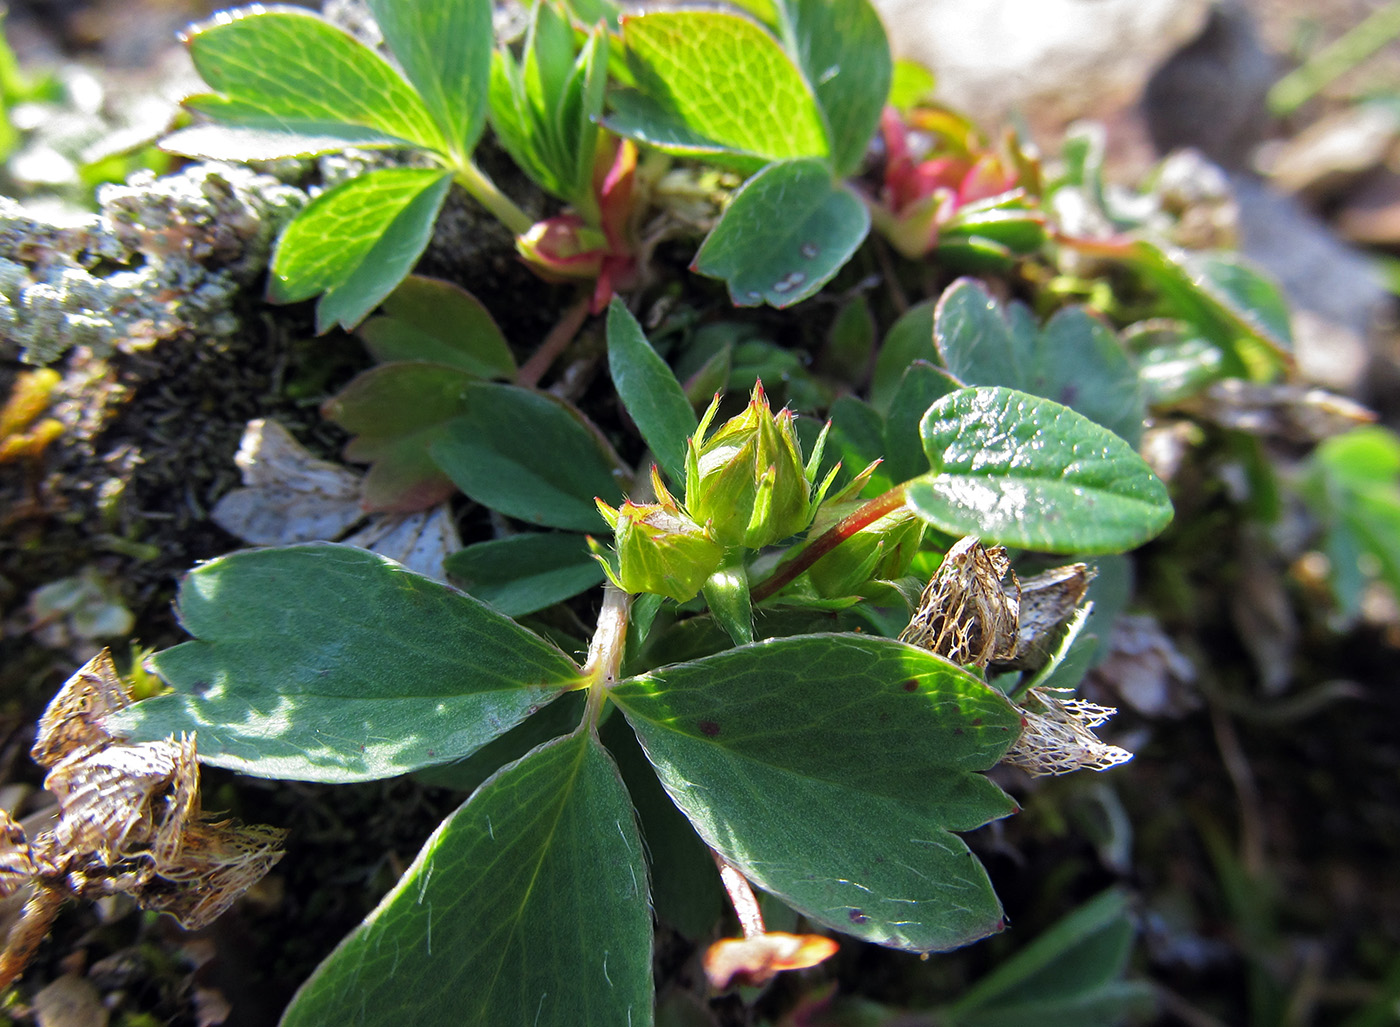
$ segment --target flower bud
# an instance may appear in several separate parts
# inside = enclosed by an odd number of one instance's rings
[[[659,502],[646,504],[627,502],[616,509],[597,499],[598,509],[613,528],[618,565],[616,574],[605,560],[600,559],[610,579],[620,588],[630,593],[646,592],[657,593],[682,603],[693,598],[720,563],[723,551],[710,535],[681,511],[653,467],[653,486]]]
[[[706,524],[716,541],[726,548],[742,545],[755,550],[805,530],[812,518],[811,487],[804,466],[791,412],[786,409],[774,416],[759,382],[745,411],[722,425],[709,440],[704,436],[718,406],[717,396],[688,445],[685,506],[694,520]]]
[[[905,573],[919,548],[923,533],[923,523],[905,510],[901,509],[876,521],[842,541],[840,545],[817,561],[808,572],[814,591],[823,598],[836,598],[854,595],[869,581],[894,579]]]

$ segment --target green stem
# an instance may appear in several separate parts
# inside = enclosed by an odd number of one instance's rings
[[[875,522],[905,505],[905,485],[899,485],[863,505],[824,533],[812,543],[804,548],[791,560],[781,565],[766,579],[751,589],[751,601],[757,603],[771,597],[844,541]]]
[[[523,234],[533,225],[531,218],[503,193],[486,174],[481,171],[469,160],[455,168],[454,179],[460,185],[516,236]]]

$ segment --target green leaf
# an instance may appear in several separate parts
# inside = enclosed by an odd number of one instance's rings
[[[483,745],[580,680],[579,668],[557,648],[476,600],[375,554],[349,546],[316,543],[301,546],[243,551],[202,564],[181,581],[177,610],[182,624],[196,639],[154,655],[155,669],[176,691],[136,704],[113,719],[117,731],[134,739],[150,741],[197,730],[200,760],[257,776],[331,782],[361,781],[391,776],[463,757]]]
[[[360,147],[417,145],[441,150],[443,139],[428,109],[411,86],[386,61],[345,32],[310,11],[287,7],[270,10],[252,6],[219,13],[214,19],[192,28],[185,38],[197,71],[220,96],[198,96],[188,105],[227,126],[219,131],[196,128],[177,133],[165,141],[167,148],[212,159],[239,160],[308,155],[353,146]]]
[[[880,944],[916,951],[942,950],[971,942],[1001,927],[1001,909],[980,864],[955,835],[1015,811],[1011,800],[979,772],[998,762],[1020,732],[1020,715],[1003,697],[971,674],[930,653],[883,637],[813,634],[751,645],[622,681],[611,693],[638,735],[664,786],[707,843],[733,862],[754,882],[819,924]]]
[[[617,763],[640,822],[650,869],[651,895],[657,919],[679,931],[694,943],[708,943],[726,907],[723,888],[711,853],[665,791],[623,716],[610,717],[601,728],[602,740]]]
[[[338,323],[347,330],[354,327],[404,280],[429,242],[437,215],[451,182],[450,172],[430,169],[393,168],[377,170],[337,186],[314,199],[283,232],[273,257],[268,297],[274,302],[296,302],[324,292],[316,311],[318,334]]]
[[[1010,389],[977,387],[959,390],[933,404],[920,424],[924,448],[934,472],[909,483],[906,501],[920,517],[951,535],[978,534],[989,540],[1026,549],[1087,554],[1121,552],[1141,544],[1159,533],[1172,519],[1172,507],[1164,486],[1125,441],[1062,405]]]
[[[705,156],[708,160],[750,170],[766,162],[829,155],[829,144],[817,103],[802,73],[769,32],[743,16],[715,11],[663,10],[622,19],[622,35],[629,67],[642,93],[620,93],[614,100],[615,113],[604,122],[615,133],[675,153]]]
[[[609,368],[619,398],[664,470],[673,482],[684,482],[687,441],[699,425],[694,410],[671,369],[654,350],[636,320],[617,297],[609,305],[607,328]]]
[[[754,306],[765,302],[781,310],[814,294],[844,266],[868,233],[870,220],[867,208],[847,187],[833,180],[824,162],[808,159],[772,164],[747,181],[736,194],[696,255],[691,269],[705,276],[724,280],[735,306]]]
[[[900,482],[913,478],[924,471],[928,461],[923,451],[920,427],[924,414],[934,402],[959,388],[960,384],[941,368],[920,359],[909,366],[891,403],[884,430],[884,451],[885,461],[879,470],[891,481]]]
[[[386,42],[418,96],[435,121],[449,153],[459,164],[466,162],[483,129],[493,42],[492,5],[489,0],[454,0],[438,3],[404,3],[399,0],[369,0],[369,6]]]
[[[432,458],[463,492],[476,501],[505,514],[537,525],[583,531],[606,532],[607,526],[594,504],[595,496],[616,505],[621,499],[618,463],[596,431],[574,407],[547,395],[512,386],[481,384],[473,387],[466,414],[448,423],[439,438],[429,446]]]
[[[1057,312],[1041,330],[1027,308],[1016,303],[1003,311],[980,282],[959,278],[940,298],[935,316],[934,338],[943,362],[956,377],[968,385],[1006,386],[1065,404],[1134,444],[1140,439],[1146,411],[1138,371],[1111,329],[1081,307],[1067,307]]]
[[[1141,439],[1146,413],[1144,393],[1139,381],[1139,372],[1110,327],[1082,307],[1068,307],[1056,312],[1039,334],[1028,392],[1054,399],[1076,410],[1136,446]]]
[[[515,378],[516,364],[504,336],[486,308],[473,295],[452,282],[411,274],[383,301],[384,316],[373,318],[362,325],[357,333],[378,362],[419,361],[450,365],[482,378]]]
[[[429,456],[429,445],[440,436],[446,423],[465,412],[474,376],[456,367],[419,362],[403,362],[380,365],[356,376],[342,391],[323,405],[322,414],[354,435],[343,452],[347,460],[371,465],[363,484],[366,510],[389,512],[409,512],[427,508],[448,499],[457,489]]]
[[[939,298],[934,318],[933,336],[941,363],[965,385],[1003,385],[1024,390],[1029,379],[1037,330],[1033,318],[1024,306],[1014,305],[1004,312],[983,285],[974,279],[960,277]]]
[[[1308,459],[1301,490],[1326,530],[1324,543],[1331,565],[1331,585],[1343,614],[1350,618],[1359,613],[1366,576],[1361,569],[1361,554],[1369,554],[1376,572],[1396,596],[1400,596],[1400,437],[1382,427],[1363,427],[1324,441]]]
[[[924,360],[936,366],[942,364],[933,340],[933,329],[936,300],[927,300],[911,307],[895,321],[887,333],[877,355],[870,388],[870,404],[881,413],[887,413],[907,369],[915,360]]]
[[[1134,245],[1131,261],[1159,287],[1176,309],[1176,315],[1188,320],[1233,360],[1228,372],[1267,381],[1292,363],[1292,342],[1287,305],[1276,287],[1238,256],[1222,253],[1192,253],[1139,239]]]
[[[599,217],[592,182],[609,53],[605,29],[596,29],[576,53],[574,30],[567,17],[550,2],[535,4],[520,65],[506,48],[497,49],[491,69],[490,100],[492,123],[505,149],[538,185],[576,207],[591,224]]]
[[[523,533],[469,546],[448,557],[444,566],[450,577],[466,591],[509,616],[521,616],[544,609],[602,583],[605,573],[589,551],[583,536],[569,533]]]
[[[878,15],[867,0],[785,0],[799,62],[820,103],[828,125],[833,168],[838,177],[846,178],[857,173],[874,134],[891,85],[893,67],[887,37]]]
[[[463,759],[426,768],[413,774],[416,780],[430,787],[443,787],[470,793],[506,765],[517,761],[534,749],[553,739],[573,733],[584,719],[587,695],[586,690],[575,690],[563,694],[512,728]]]
[[[652,930],[641,844],[632,808],[613,761],[589,731],[543,745],[487,782],[433,833],[407,872],[363,924],[343,940],[300,989],[282,1020],[282,1027],[380,1027],[515,1024],[543,1027],[646,1027],[652,1023]]]
[[[1154,1006],[1152,990],[1144,984],[1122,981],[1135,933],[1124,892],[1110,889],[1064,918],[973,986],[945,1012],[952,1027],[1079,1027],[1084,1024],[1117,1023],[1130,1014],[1150,1012]]]

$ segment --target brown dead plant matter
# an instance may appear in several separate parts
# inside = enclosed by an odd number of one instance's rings
[[[985,670],[991,662],[1006,668],[1033,671],[1044,665],[1060,628],[1073,616],[1094,575],[1081,563],[1058,567],[1022,582],[1011,568],[1005,547],[984,547],[978,538],[969,535],[952,546],[923,593],[918,607],[900,639],[931,651],[961,665]],[[1106,722],[1117,710],[1070,697],[1059,689],[1030,687],[1018,701],[1024,724],[1021,736],[1003,760],[1036,775],[1069,773],[1081,769],[1104,770],[1130,759],[1133,754],[1099,740],[1092,730]]]
[[[113,739],[104,726],[105,718],[131,702],[106,649],[78,670],[64,685],[41,718],[31,756],[50,771],[44,785],[57,798],[58,812],[50,827],[32,839],[9,815],[0,810],[0,898],[26,887],[33,889],[0,957],[0,990],[22,973],[65,900],[128,893],[143,909],[169,912],[187,929],[198,929],[213,921],[281,857],[282,829],[215,819],[201,811],[194,737],[130,744]]]

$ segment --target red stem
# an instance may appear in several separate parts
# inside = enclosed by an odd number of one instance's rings
[[[828,530],[791,560],[778,568],[766,579],[751,589],[751,602],[757,603],[775,594],[848,538],[883,517],[902,507],[905,502],[905,487],[900,485],[866,503]]]
[[[529,388],[534,388],[549,368],[575,338],[588,314],[591,296],[586,293],[565,310],[564,314],[548,333],[541,345],[517,373],[517,384]]]

